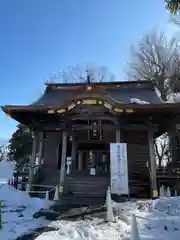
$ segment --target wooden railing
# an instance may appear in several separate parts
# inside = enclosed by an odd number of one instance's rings
[[[180,168],[176,167],[174,168],[168,167],[165,167],[161,168],[157,168],[156,173],[157,173],[157,177],[165,177],[169,178],[167,177],[176,178],[180,178]]]

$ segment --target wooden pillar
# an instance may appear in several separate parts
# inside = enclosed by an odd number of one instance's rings
[[[93,149],[92,151],[92,167],[95,168],[96,164],[96,153]]]
[[[61,162],[60,177],[60,193],[64,192],[63,191],[64,181],[66,169],[66,159],[67,143],[67,132],[65,131],[63,131],[62,136],[62,149]]]
[[[83,168],[83,153],[84,152],[80,151],[78,153],[78,170],[82,170]]]
[[[116,143],[120,143],[121,135],[120,129],[117,129],[116,132]]]
[[[34,135],[33,133],[34,136],[32,146],[32,153],[30,162],[29,167],[28,182],[30,189],[32,184],[34,173],[34,166],[36,158],[36,154],[37,142],[37,131],[34,131]]]
[[[71,153],[72,163],[72,171],[75,170],[76,170],[76,153],[77,145],[76,144],[74,134],[72,137],[72,149]]]
[[[151,180],[151,184],[152,196],[153,198],[158,197],[157,185],[156,170],[156,160],[154,151],[153,134],[153,129],[150,129],[148,132],[149,149],[150,162],[150,166]]]
[[[44,133],[42,132],[40,132],[40,136],[39,140],[40,138],[39,148],[38,163],[38,167],[41,167],[42,159],[43,155],[43,151],[44,137]]]

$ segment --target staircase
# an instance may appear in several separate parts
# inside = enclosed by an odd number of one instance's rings
[[[65,191],[68,192],[72,192],[73,194],[80,195],[95,197],[103,197],[105,196],[109,181],[110,180],[106,177],[92,176],[67,176],[66,178]]]
[[[69,176],[65,175],[64,190],[64,196],[67,200],[74,199],[78,201],[86,201],[91,202],[93,201],[104,202],[105,197],[107,189],[110,184],[109,176],[91,176],[87,173],[83,173],[77,171]],[[130,197],[141,198],[148,198],[150,195],[150,180],[148,174],[144,176],[141,171],[139,171],[129,173],[129,189]],[[60,172],[59,170],[53,170],[43,169],[41,173],[43,177],[41,179],[37,184],[55,186],[59,184]],[[47,191],[46,187],[35,187],[34,190]]]
[[[77,201],[89,204],[104,204],[105,200],[106,193],[109,183],[109,178],[100,176],[88,176],[90,175],[84,176],[80,176],[76,175],[78,176],[66,176],[66,179],[64,189],[65,194],[73,197]]]

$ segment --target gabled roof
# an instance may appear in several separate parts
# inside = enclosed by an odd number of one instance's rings
[[[158,96],[151,81],[124,81],[126,82],[121,82],[91,83],[92,91],[93,92],[108,96],[108,97],[118,103],[124,104],[128,104],[132,103],[131,99],[138,99],[143,102],[147,102],[151,104],[158,104],[163,103],[162,99]],[[71,84],[57,84],[51,83],[53,84],[46,84],[46,89],[43,95],[36,101],[31,105],[40,105],[49,106],[62,105],[74,99],[78,95],[85,93],[88,85],[87,83]]]
[[[3,106],[2,110],[16,120],[28,126],[32,125],[36,122],[46,119],[51,122],[55,119],[58,121],[65,119],[72,114],[71,110],[79,105],[78,104],[86,106],[88,104],[93,105],[93,103],[102,105],[110,112],[116,115],[119,118],[134,121],[137,119],[151,119],[153,124],[159,124],[159,128],[162,127],[162,133],[170,127],[169,120],[173,119],[174,123],[178,123],[180,118],[180,104],[176,104],[164,103],[155,89],[152,81],[126,81],[122,82],[89,83],[54,84],[50,83],[46,84],[46,88],[43,95],[35,102],[27,106]],[[132,102],[132,99],[136,99],[141,102]]]

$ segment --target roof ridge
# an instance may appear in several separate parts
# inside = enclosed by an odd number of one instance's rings
[[[53,83],[46,83],[44,84],[48,87],[57,87],[60,86],[58,87],[68,86],[66,87],[71,86],[75,86],[92,85],[98,85],[102,86],[105,85],[103,86],[114,85],[129,85],[133,84],[131,85],[138,84],[151,84],[152,86],[154,85],[153,81],[149,80],[127,80],[123,81],[117,81],[101,82],[92,82],[89,84],[86,82],[80,82],[72,83],[74,82],[64,83],[59,83],[61,82]]]

